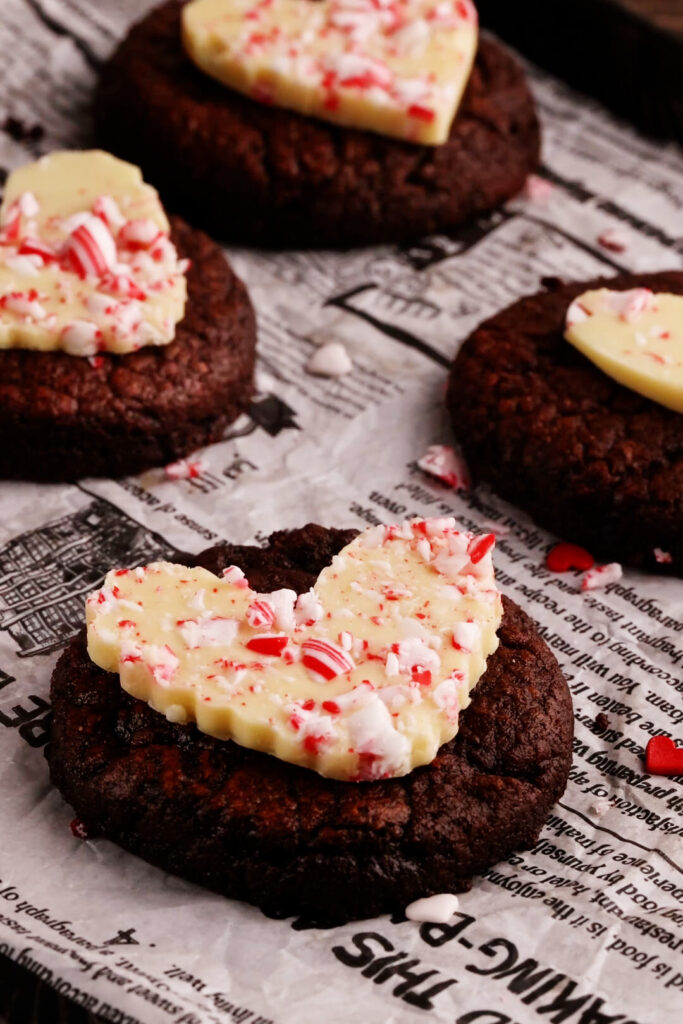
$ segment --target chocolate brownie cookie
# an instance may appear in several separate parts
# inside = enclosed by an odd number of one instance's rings
[[[570,695],[554,656],[539,636],[530,617],[505,597],[499,645],[478,685],[454,740],[443,746],[434,762],[399,779],[366,783],[341,783],[230,742],[213,739],[190,726],[175,725],[123,691],[116,675],[104,673],[88,659],[84,635],[74,641],[60,658],[51,681],[54,712],[49,758],[52,780],[76,811],[90,836],[105,836],[152,863],[223,894],[252,902],[273,915],[305,914],[318,922],[340,922],[398,909],[427,893],[469,889],[473,874],[535,840],[549,810],[564,790],[570,764],[573,717]],[[265,548],[220,545],[191,560],[217,573],[230,563],[240,566],[258,591],[288,586],[302,593],[355,533],[312,526],[274,534]]]
[[[452,369],[447,400],[455,432],[476,478],[487,481],[501,496],[525,509],[543,526],[564,538],[585,545],[599,560],[618,560],[649,571],[683,574],[683,416],[635,393],[605,374],[564,339],[565,315],[570,302],[584,291],[600,287],[621,290],[637,287],[683,295],[683,272],[673,271],[642,275],[624,274],[614,278],[571,284],[551,283],[545,291],[522,299],[481,325],[463,345]],[[670,563],[656,561],[655,547],[672,555]]]
[[[369,132],[340,127],[256,102],[232,91],[200,72],[185,54],[180,41],[180,1],[169,0],[137,24],[104,69],[96,101],[96,122],[99,139],[108,149],[139,164],[168,204],[215,234],[249,243],[287,246],[341,246],[407,239],[435,231],[446,231],[498,205],[518,191],[539,156],[539,127],[532,99],[521,68],[505,49],[490,39],[482,39],[472,76],[447,142],[437,147],[414,145]]]
[[[191,259],[185,317],[177,326],[175,340],[166,346],[149,347],[122,356],[104,353],[92,360],[63,353],[15,349],[0,351],[0,431],[4,439],[0,455],[0,478],[45,481],[71,480],[94,475],[121,476],[175,460],[197,448],[219,439],[226,425],[244,411],[251,395],[255,350],[255,319],[246,289],[228,265],[218,245],[176,217],[173,222],[173,239],[181,255]]]

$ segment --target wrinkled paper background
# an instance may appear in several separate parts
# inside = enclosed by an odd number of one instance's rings
[[[125,481],[87,480],[75,486],[0,485],[0,949],[103,1018],[121,1024],[257,1022],[404,1022],[418,1019],[459,1024],[526,1024],[535,1020],[576,1024],[674,1024],[683,1012],[683,780],[645,776],[641,754],[650,735],[663,732],[683,740],[683,583],[626,572],[621,583],[582,597],[574,575],[555,577],[543,567],[550,536],[485,490],[457,495],[421,474],[414,464],[429,444],[450,439],[441,407],[447,365],[458,345],[482,318],[537,286],[541,275],[579,277],[614,271],[681,267],[683,160],[675,148],[652,145],[550,77],[530,69],[546,137],[541,175],[554,186],[549,197],[517,200],[452,237],[433,237],[409,247],[383,247],[342,254],[229,252],[249,287],[259,316],[258,396],[222,442],[205,452],[206,472],[197,480],[172,482],[159,469]],[[309,929],[305,921],[276,921],[160,872],[105,841],[78,841],[68,829],[73,813],[50,786],[44,758],[50,674],[60,648],[81,621],[83,598],[111,564],[136,564],[179,549],[198,550],[221,538],[244,543],[310,520],[346,527],[451,512],[473,528],[502,527],[497,556],[501,587],[534,615],[567,674],[576,704],[576,748],[571,781],[533,851],[514,856],[478,879],[449,926],[423,926],[384,917],[330,930]],[[43,138],[0,136],[0,162],[7,170],[57,146],[90,144],[88,107],[98,68],[130,21],[151,4],[135,0],[97,5],[81,0],[2,0],[0,113],[43,128]],[[315,344],[342,339],[355,362],[352,375],[332,381],[307,376],[303,368]],[[606,251],[596,240],[609,227],[626,231],[631,243],[623,254]],[[608,716],[607,729],[594,724],[600,710]]]

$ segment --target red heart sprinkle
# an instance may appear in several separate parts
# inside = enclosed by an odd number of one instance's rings
[[[665,775],[683,775],[683,747],[678,747],[669,736],[659,735],[650,739],[647,745],[645,758],[646,762],[646,769],[650,774]]]
[[[551,549],[546,556],[546,565],[553,572],[562,573],[573,569],[585,571],[593,567],[595,560],[589,552],[577,545],[565,542],[560,542]]]

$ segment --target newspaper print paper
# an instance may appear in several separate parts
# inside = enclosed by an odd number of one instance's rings
[[[450,439],[441,407],[446,368],[457,346],[483,317],[537,286],[540,276],[584,277],[603,272],[680,267],[683,218],[683,160],[674,148],[651,145],[554,80],[531,70],[546,135],[542,177],[553,186],[546,198],[522,199],[450,237],[432,237],[408,247],[373,248],[342,255],[230,251],[259,312],[260,356],[257,398],[224,440],[203,454],[206,470],[198,479],[170,482],[159,469],[124,481],[86,480],[75,486],[0,485],[0,950],[108,1021],[187,1024],[428,1021],[441,1024],[672,1024],[683,1015],[683,778],[647,777],[642,752],[654,732],[683,737],[683,583],[626,572],[622,582],[582,597],[574,575],[554,576],[543,565],[551,537],[485,490],[458,495],[424,476],[415,465],[429,444]],[[172,556],[175,548],[198,550],[222,537],[244,543],[310,520],[346,527],[442,512],[458,516],[469,528],[500,528],[497,562],[501,587],[534,615],[567,674],[576,704],[576,747],[571,781],[533,851],[513,856],[478,879],[449,925],[421,925],[386,917],[321,931],[300,920],[276,921],[160,872],[106,842],[78,841],[68,829],[73,814],[49,784],[42,748],[47,735],[49,677],[60,647],[78,627],[85,593],[97,585],[110,565]],[[0,165],[8,169],[56,146],[89,144],[88,106],[98,68],[130,21],[149,5],[138,0],[94,4],[79,0],[2,0],[0,40],[3,55],[0,115],[17,118],[27,137],[0,136]],[[342,340],[355,362],[352,375],[333,381],[308,376],[303,368],[317,343]],[[623,253],[604,250],[596,239],[614,227],[631,240]]]

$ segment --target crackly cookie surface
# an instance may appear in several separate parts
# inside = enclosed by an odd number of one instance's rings
[[[355,785],[324,778],[314,772],[199,732],[193,724],[175,724],[123,691],[117,676],[98,669],[88,658],[84,636],[74,641],[59,660],[52,679],[53,722],[49,758],[52,779],[75,809],[90,836],[104,835],[156,865],[232,897],[252,902],[274,914],[305,914],[319,922],[334,923],[395,910],[428,893],[466,890],[472,876],[515,849],[533,842],[552,804],[564,790],[571,758],[572,712],[568,689],[555,659],[526,613],[504,597],[498,646],[461,717],[458,735],[441,749],[432,763],[403,777]],[[260,593],[287,587],[304,594],[355,532],[311,526],[273,534],[265,547],[222,544],[186,561],[217,573],[237,564]]]

